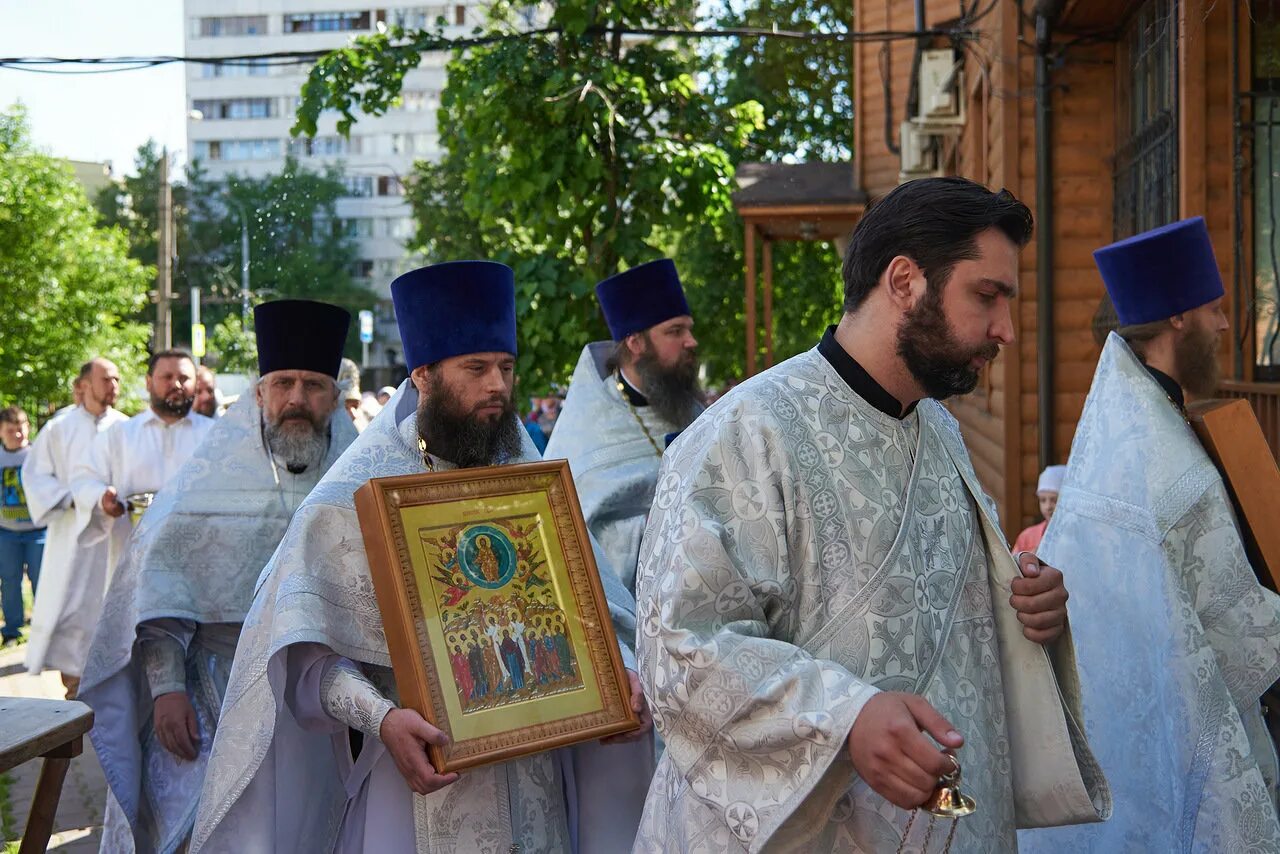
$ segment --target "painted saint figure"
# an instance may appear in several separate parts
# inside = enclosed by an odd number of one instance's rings
[[[509,630],[503,629],[502,634],[503,639],[500,646],[503,658],[510,676],[512,690],[517,691],[524,688],[524,662],[522,653],[518,644],[511,638]]]
[[[550,681],[557,681],[561,675],[556,673],[557,659],[555,647],[553,639],[549,631],[544,633],[541,639],[545,673]]]
[[[472,690],[470,695],[471,699],[480,699],[489,693],[489,686],[485,661],[481,647],[473,636],[468,652],[468,661],[472,679]]]
[[[493,550],[490,539],[486,534],[477,537],[475,542],[477,552],[475,563],[479,568],[482,575],[486,582],[496,584],[500,577],[500,565],[497,557]]]
[[[460,692],[460,699],[465,700],[471,698],[474,688],[471,676],[470,663],[468,658],[462,651],[460,644],[454,644],[454,651],[450,656],[452,670]]]
[[[553,639],[561,670],[566,677],[572,677],[574,673],[572,655],[567,637],[562,627],[557,625]]]
[[[500,662],[492,644],[487,642],[482,645],[482,654],[484,671],[487,684],[486,694],[498,690],[504,680]]]

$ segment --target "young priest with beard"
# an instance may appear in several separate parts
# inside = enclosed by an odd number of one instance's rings
[[[411,376],[302,505],[267,568],[243,630],[206,781],[190,850],[199,851],[560,852],[626,850],[636,830],[582,807],[583,792],[608,794],[619,775],[617,762],[601,779],[573,775],[572,753],[617,748],[593,743],[441,776],[429,763],[425,746],[447,738],[415,712],[400,707],[352,494],[371,478],[467,467],[537,461],[538,457],[514,413],[512,393],[516,335],[513,273],[508,267],[491,262],[451,262],[409,272],[391,284],[393,302]],[[626,667],[633,671],[634,604],[596,552]],[[633,704],[642,715],[644,704],[632,671]]]
[[[543,457],[568,459],[589,528],[609,556],[611,565],[632,591],[645,521],[650,511],[662,457],[671,441],[703,411],[703,394],[698,383],[697,343],[691,331],[694,323],[674,264],[666,258],[636,267],[600,282],[595,289],[613,340],[590,343],[582,351],[561,412]]]
[[[340,407],[336,377],[350,321],[349,312],[335,305],[301,300],[282,300],[255,307],[259,378],[253,394],[245,394],[211,427],[204,441],[159,494],[135,530],[112,580],[81,684],[81,699],[95,709],[92,739],[111,790],[103,847],[108,850],[176,851],[188,840],[241,626],[253,598],[254,585],[303,499],[357,435]]]
[[[1088,762],[1088,747],[1070,735],[1068,709],[1078,715],[1062,574],[1026,555],[1019,574],[989,500],[979,485],[956,423],[939,400],[974,389],[980,368],[1012,341],[1020,250],[1031,237],[1031,213],[1015,199],[960,178],[907,181],[873,205],[853,232],[844,262],[844,314],[817,346],[735,387],[688,429],[664,459],[637,574],[642,677],[666,751],[657,766],[635,852],[888,851],[1014,852],[1016,826],[1096,820],[1106,812],[1105,783]],[[978,809],[951,827],[914,814],[958,760]]]
[[[1259,584],[1246,554],[1225,484],[1184,418],[1184,395],[1205,398],[1217,390],[1219,344],[1228,324],[1222,308],[1224,289],[1205,222],[1197,217],[1155,229],[1095,251],[1095,259],[1119,318],[1119,327],[1107,340],[1074,438],[1065,479],[1039,555],[1063,570],[1073,586],[1070,608],[1088,714],[1088,733],[1115,791],[1116,815],[1104,825],[1021,834],[1020,843],[1026,851],[1280,851],[1280,822],[1277,818],[1277,757],[1258,701],[1280,676],[1280,598]]]

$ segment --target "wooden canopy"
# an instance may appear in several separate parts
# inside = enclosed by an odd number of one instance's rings
[[[855,184],[852,163],[819,162],[800,163],[743,163],[734,175],[740,188],[733,196],[736,211],[744,219],[746,267],[746,372],[749,377],[756,372],[756,296],[757,276],[756,239],[761,238],[763,253],[763,312],[765,367],[773,365],[772,274],[772,246],[778,240],[816,241],[823,240],[841,241],[850,233],[866,208],[867,194]]]

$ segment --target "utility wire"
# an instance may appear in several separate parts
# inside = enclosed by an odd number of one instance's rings
[[[172,55],[104,57],[0,57],[0,68],[54,74],[90,74],[136,70],[177,63],[201,63],[213,65],[240,66],[257,64],[271,66],[310,65],[333,50],[285,51],[227,56],[194,56]],[[708,39],[775,39],[812,43],[834,43],[885,42],[933,37],[974,38],[977,34],[969,30],[957,28],[947,29],[811,32],[756,28],[691,29],[665,28],[602,28],[589,28],[582,35],[594,37],[634,36],[699,40]],[[391,48],[404,47],[420,42],[422,53],[449,51],[503,42],[565,35],[560,28],[542,28],[522,32],[455,38],[416,38],[400,43],[390,43]],[[85,69],[55,68],[67,65],[91,66]]]

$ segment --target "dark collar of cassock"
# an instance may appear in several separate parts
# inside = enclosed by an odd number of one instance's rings
[[[911,413],[917,405],[915,401],[904,408],[897,399],[880,385],[837,341],[835,337],[836,326],[830,325],[818,345],[818,351],[854,392],[877,409],[892,418],[901,420]]]
[[[628,381],[623,372],[619,369],[617,374],[621,392],[634,407],[648,406],[648,401],[646,397]]]
[[[1176,380],[1158,369],[1144,363],[1145,368],[1179,410],[1185,410],[1185,397],[1182,389]]]

